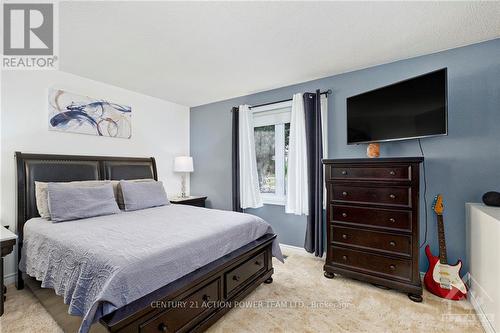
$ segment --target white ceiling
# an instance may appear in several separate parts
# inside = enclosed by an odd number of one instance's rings
[[[185,105],[193,106],[271,89],[318,78],[500,37],[500,2],[286,2],[60,2],[60,69],[72,73]]]

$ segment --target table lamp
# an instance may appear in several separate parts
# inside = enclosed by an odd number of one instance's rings
[[[193,166],[193,158],[189,156],[177,156],[179,157],[175,157],[174,164],[174,171],[182,173],[181,192],[181,196],[182,198],[186,198],[186,173],[194,171]]]

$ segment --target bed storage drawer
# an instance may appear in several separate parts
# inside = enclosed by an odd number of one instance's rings
[[[194,323],[200,320],[210,313],[213,308],[211,305],[220,300],[221,290],[221,285],[219,278],[181,299],[172,301],[166,305],[170,307],[151,319],[139,325],[140,333],[175,332],[182,331],[185,326],[191,327]]]
[[[230,296],[231,293],[239,287],[244,285],[258,275],[266,270],[266,257],[264,252],[262,252],[252,257],[239,266],[225,274],[226,296]]]

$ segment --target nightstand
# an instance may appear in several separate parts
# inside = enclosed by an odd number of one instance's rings
[[[3,276],[4,276],[3,267],[3,257],[11,253],[16,243],[17,235],[13,233],[9,230],[3,226],[1,226],[0,229],[0,270],[0,275],[2,279],[2,297],[0,297],[0,317],[4,312],[4,303],[6,288],[3,283],[4,283]]]
[[[176,204],[188,205],[200,207],[205,207],[205,202],[207,198],[206,196],[187,196],[186,198],[178,197],[169,198],[169,202]]]

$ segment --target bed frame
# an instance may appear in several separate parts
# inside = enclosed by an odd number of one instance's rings
[[[143,297],[128,304],[101,318],[100,323],[102,327],[95,323],[90,331],[100,331],[104,328],[111,332],[168,332],[203,331],[216,321],[262,283],[271,283],[273,271],[271,246],[276,234],[266,234],[260,238]],[[53,182],[87,180],[112,180],[150,178],[158,179],[155,158],[146,158],[28,154],[16,152],[17,174],[17,207],[18,259],[23,245],[23,228],[26,221],[38,215],[35,199],[35,181]],[[24,289],[25,279],[35,295],[63,329],[66,332],[73,332],[75,328],[75,318],[80,321],[79,317],[62,315],[60,310],[63,302],[62,297],[56,296],[52,290],[41,289],[34,279],[25,276],[18,270],[16,285],[17,289]],[[58,298],[59,310],[55,311],[54,298]]]

